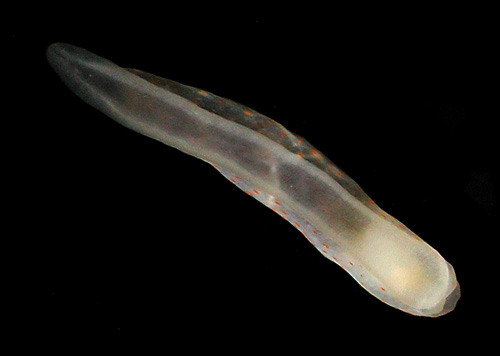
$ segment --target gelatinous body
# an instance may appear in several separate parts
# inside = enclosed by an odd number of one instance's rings
[[[452,311],[461,293],[453,268],[432,248],[402,224],[379,208],[361,189],[356,183],[306,141],[290,132],[273,120],[244,106],[199,89],[190,87],[137,70],[124,69],[85,50],[66,44],[53,44],[46,51],[49,62],[69,88],[85,101],[121,124],[129,128],[210,163],[232,182],[294,225],[324,256],[338,264],[369,292],[387,304],[415,315],[438,316]]]

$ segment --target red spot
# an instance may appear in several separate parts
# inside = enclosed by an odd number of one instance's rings
[[[312,154],[315,155],[319,154],[318,153],[316,150],[312,150]]]
[[[339,170],[337,174],[338,176],[338,177],[342,178],[343,177],[343,173],[340,171]]]
[[[380,289],[385,292],[385,288],[381,287]]]
[[[351,261],[348,263],[352,266],[353,266],[353,262]]]
[[[323,247],[326,249],[329,249],[329,246],[325,243],[323,243]]]
[[[275,201],[275,204],[280,205],[282,204],[278,201]]]
[[[301,228],[301,226],[297,221],[295,225],[299,228]]]
[[[298,155],[302,158],[304,158],[304,154],[301,152],[299,152]]]
[[[370,198],[369,202],[372,206],[373,205],[376,203],[371,199]]]
[[[247,191],[247,193],[248,195],[253,196],[252,192],[251,191]]]
[[[200,90],[200,93],[204,95],[208,94],[206,93],[208,92],[204,90]]]
[[[249,109],[245,109],[244,112],[245,115],[251,115],[252,113]]]
[[[304,139],[302,138],[297,138],[298,142],[300,143],[304,142]]]
[[[284,210],[282,210],[282,213],[286,215],[288,213]]]
[[[253,190],[254,193],[258,195],[259,194],[261,193],[257,190]]]

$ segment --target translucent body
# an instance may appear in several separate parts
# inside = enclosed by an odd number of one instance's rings
[[[85,101],[123,125],[129,128],[210,163],[232,182],[289,221],[326,257],[340,265],[369,292],[387,304],[415,315],[439,316],[453,309],[460,295],[459,288],[453,268],[432,248],[403,225],[379,208],[360,188],[357,184],[306,141],[290,132],[274,121],[244,106],[195,88],[190,87],[140,71],[123,69],[111,62],[82,49],[66,44],[52,44],[46,52],[49,62],[69,88]]]

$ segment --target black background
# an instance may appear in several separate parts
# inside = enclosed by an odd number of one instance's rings
[[[147,338],[161,349],[201,346],[216,349],[234,341],[239,349],[325,344],[335,353],[349,334],[360,337],[345,345],[351,350],[368,345],[382,351],[392,349],[396,340],[426,351],[434,343],[445,351],[468,345],[483,346],[492,342],[488,320],[496,320],[495,302],[498,201],[497,127],[498,105],[494,28],[485,11],[470,12],[466,9],[396,10],[396,16],[380,9],[331,10],[326,19],[316,16],[322,12],[267,15],[267,11],[225,10],[230,13],[184,10],[137,7],[104,14],[70,9],[40,17],[40,23],[14,20],[7,32],[7,105],[16,108],[5,120],[6,162],[13,163],[5,196],[13,195],[7,220],[17,227],[9,234],[20,257],[6,270],[23,288],[9,288],[20,303],[20,330],[30,329],[51,346],[68,337]],[[454,266],[463,294],[454,312],[436,319],[410,316],[374,299],[337,266],[324,258],[289,224],[232,185],[209,165],[119,126],[78,99],[61,82],[46,62],[44,51],[51,42],[66,42],[83,47],[124,67],[137,68],[230,98],[265,114],[306,139],[349,174],[379,205],[432,245]]]

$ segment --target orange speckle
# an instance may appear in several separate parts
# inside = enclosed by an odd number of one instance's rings
[[[284,210],[282,210],[282,213],[285,215],[288,213]]]
[[[372,199],[369,199],[369,203],[372,205],[376,204],[375,203]]]
[[[329,246],[325,243],[323,243],[323,247],[326,249],[329,249]]]
[[[278,201],[275,201],[275,204],[280,205],[282,204]]]
[[[343,177],[343,174],[340,170],[339,172],[338,170],[337,175],[339,178]]]
[[[302,158],[304,158],[304,154],[301,152],[299,152],[298,155]]]
[[[252,113],[249,109],[245,109],[244,112],[245,115],[251,115]]]
[[[257,190],[253,190],[254,193],[258,195],[259,194],[261,193]]]
[[[318,153],[317,150],[312,150],[312,154],[315,155],[319,154]]]
[[[348,263],[352,266],[354,266],[353,262],[351,261]]]
[[[381,287],[380,289],[385,292],[385,288]]]
[[[333,259],[336,261],[338,261],[337,257],[333,256]]]
[[[247,194],[251,196],[253,196],[253,193],[251,191],[247,191]]]
[[[322,253],[327,254],[327,250],[325,249],[321,250]]]
[[[202,89],[203,90],[198,91],[203,95],[209,94],[206,92],[208,91],[206,91]]]
[[[295,224],[297,228],[301,228],[301,226],[297,221],[296,224]]]
[[[313,231],[314,234],[317,234],[318,232],[315,228]]]
[[[302,138],[297,138],[298,142],[300,143],[304,142],[304,139]]]

